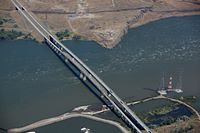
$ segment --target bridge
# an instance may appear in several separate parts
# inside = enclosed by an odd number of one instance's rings
[[[130,127],[133,131],[134,132],[142,133],[142,131],[144,131],[148,133],[152,133],[152,132],[136,115],[126,104],[125,102],[121,100],[119,96],[100,79],[88,66],[84,63],[73,53],[58,40],[54,35],[49,32],[47,28],[46,28],[41,24],[39,22],[34,16],[34,15],[25,8],[19,1],[15,0],[11,0],[15,7],[19,12],[19,13],[23,15],[27,20],[40,34],[44,39],[46,43],[54,52],[60,59],[68,65],[70,64],[77,71],[75,72],[79,74],[79,78],[83,81],[81,82],[87,82],[91,83],[92,87],[93,85],[97,91],[100,95],[99,97],[108,107]]]

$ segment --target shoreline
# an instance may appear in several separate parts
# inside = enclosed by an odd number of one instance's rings
[[[58,116],[42,120],[36,122],[26,126],[18,128],[8,129],[7,133],[15,133],[24,132],[37,128],[49,125],[55,123],[65,120],[77,117],[81,117],[86,118],[100,122],[102,122],[108,124],[109,124],[116,127],[123,133],[132,133],[129,131],[119,123],[115,121],[105,119],[101,118],[91,115],[90,115],[87,113],[65,113],[65,114]]]
[[[141,23],[139,23],[127,24],[110,43],[104,42],[103,41],[99,41],[95,39],[88,38],[84,36],[80,36],[82,38],[78,39],[77,40],[80,41],[93,41],[97,43],[101,46],[108,49],[111,49],[118,45],[125,35],[128,34],[129,30],[134,30],[134,29],[147,24],[150,23],[162,20],[174,18],[179,17],[185,17],[200,16],[200,12],[198,13],[194,12],[194,13],[191,14],[191,13],[171,15],[167,15],[163,17],[155,18],[153,18],[145,20]],[[20,32],[23,34],[17,38],[11,39],[6,38],[1,40],[26,40],[28,39],[36,41],[42,44],[43,40],[39,40],[33,36],[32,35],[30,36],[30,33],[27,34],[22,31],[20,31],[15,29],[11,29],[7,32],[14,30],[12,31]],[[69,38],[64,38],[59,41],[61,41],[76,40],[71,37],[72,38],[67,37]],[[4,29],[2,26],[0,29]],[[25,37],[28,35],[29,37]],[[62,32],[61,30],[60,32]],[[76,34],[75,32],[74,34]],[[79,36],[78,34],[77,35]]]
[[[93,41],[95,41],[101,45],[102,46],[106,48],[112,49],[113,48],[118,45],[125,35],[128,34],[128,31],[147,24],[153,22],[160,21],[165,19],[169,19],[179,17],[185,17],[196,16],[200,16],[200,11],[199,13],[189,14],[191,13],[187,14],[183,14],[171,15],[163,17],[148,19],[150,20],[144,20],[144,22],[140,23],[135,23],[130,25],[126,24],[128,25],[123,29],[115,41],[114,39],[113,41],[114,42],[105,47],[104,45],[106,44],[102,44],[102,43],[95,40]]]
[[[127,23],[114,38],[114,39],[107,41],[106,39],[102,38],[102,40],[98,40],[99,36],[94,35],[96,36],[96,39],[87,38],[87,36],[83,36],[79,35],[85,39],[80,39],[78,40],[85,41],[93,41],[97,43],[104,48],[109,49],[111,49],[118,45],[122,39],[123,39],[126,34],[128,34],[129,30],[133,30],[138,27],[143,26],[150,23],[163,20],[168,19],[179,17],[185,17],[200,16],[200,11],[198,12],[191,12],[187,13],[189,12],[174,13],[177,15],[171,15],[170,13],[163,16],[157,18],[155,17],[156,18],[151,18],[142,20],[142,22],[138,22],[141,20],[139,19],[139,20],[134,20],[132,21],[137,21],[137,22],[130,24],[132,23],[127,22]],[[65,38],[59,41],[73,40],[72,38],[68,39],[70,38]],[[141,17],[142,16],[141,15],[138,15],[139,18]],[[146,14],[142,14],[143,17],[143,15],[145,15]]]
[[[87,111],[90,105],[86,105],[84,106],[80,106],[73,109],[72,112],[68,112],[58,116],[53,117],[46,119],[40,120],[38,121],[23,127],[8,129],[8,133],[15,133],[28,131],[33,129],[59,122],[65,120],[76,117],[83,117],[94,120],[112,125],[116,127],[124,133],[130,133],[130,131],[124,127],[118,122],[111,120],[106,119],[95,116],[94,115],[110,111],[111,110],[104,106],[103,109],[95,111]],[[195,108],[188,104],[180,100],[168,97],[162,95],[159,95],[155,96],[132,102],[127,103],[128,106],[142,103],[154,100],[163,99],[169,100],[169,101],[181,104],[185,106],[190,109],[191,113],[192,111],[196,116],[199,122],[200,120],[200,115],[198,111]]]
[[[192,0],[183,1],[185,0],[178,1],[172,0],[159,0],[145,1],[141,0],[137,1],[115,1],[109,2],[105,0],[98,2],[88,1],[80,2],[82,1],[73,2],[69,1],[67,5],[59,1],[55,1],[47,4],[48,0],[38,0],[41,2],[35,2],[23,1],[22,3],[28,10],[32,12],[32,15],[40,21],[44,25],[54,34],[67,30],[75,35],[74,39],[92,40],[96,42],[100,45],[105,48],[111,49],[115,47],[123,38],[126,33],[131,29],[147,24],[151,22],[173,17],[178,17],[200,15],[200,2],[195,2]],[[17,30],[21,31],[25,34],[29,34],[39,42],[42,42],[43,40],[33,28],[31,25],[22,19],[20,14],[16,11],[12,3],[6,0],[1,6],[0,25],[1,28],[8,28],[12,29],[17,28]],[[61,41],[66,40],[71,40],[68,35],[64,35]]]

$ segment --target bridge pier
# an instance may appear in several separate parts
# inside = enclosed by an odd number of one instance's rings
[[[103,95],[100,96],[103,100],[104,96]]]
[[[68,59],[65,59],[65,63],[68,63]]]
[[[73,58],[71,58],[73,63],[74,63],[75,59]]]
[[[58,49],[57,53],[61,58],[61,54],[59,50]]]
[[[82,73],[81,72],[79,76],[81,80],[82,79],[84,81],[88,80],[87,79],[87,77]]]
[[[83,74],[81,72],[79,77],[82,79],[83,78]]]
[[[86,81],[87,79],[87,77],[85,75],[83,78],[83,81]]]
[[[57,50],[54,46],[54,52],[57,53]]]

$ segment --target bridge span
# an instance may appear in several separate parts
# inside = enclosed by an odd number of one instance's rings
[[[88,66],[84,63],[73,53],[58,40],[54,35],[49,32],[47,28],[40,24],[36,17],[23,6],[19,1],[15,0],[11,0],[15,7],[19,12],[19,13],[23,15],[34,28],[43,36],[46,43],[54,52],[54,53],[62,59],[65,63],[69,65],[70,64],[77,70],[81,80],[84,82],[88,81],[89,82],[93,85],[100,94],[100,97],[102,101],[106,103],[108,107],[124,121],[133,131],[134,132],[142,133],[143,130],[148,133],[152,133],[152,132],[136,115],[117,94],[100,79]]]

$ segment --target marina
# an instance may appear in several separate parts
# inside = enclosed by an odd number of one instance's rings
[[[179,82],[178,85],[177,83],[178,87],[174,87],[173,84],[173,79],[171,76],[169,79],[168,85],[169,86],[165,87],[165,80],[164,73],[161,81],[161,86],[158,90],[157,92],[161,95],[167,95],[167,92],[170,92],[183,93],[182,86],[182,77],[179,77]]]

